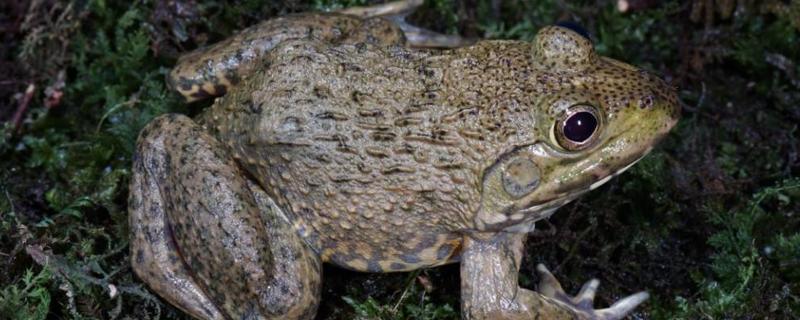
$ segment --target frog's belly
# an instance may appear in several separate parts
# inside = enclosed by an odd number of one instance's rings
[[[323,262],[331,263],[344,268],[365,272],[396,272],[407,271],[440,265],[457,261],[460,254],[462,236],[456,232],[408,233],[394,230],[389,237],[381,237],[380,228],[373,230],[352,230],[348,233],[339,233],[335,235],[305,234],[306,238],[313,246],[317,247]]]

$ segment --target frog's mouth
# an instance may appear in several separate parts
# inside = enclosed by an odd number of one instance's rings
[[[596,181],[582,182],[582,186],[566,188],[568,190],[554,194],[550,197],[544,198],[534,202],[529,203],[525,208],[517,212],[527,216],[538,211],[561,207],[588,192],[596,189],[623,173],[632,167],[647,155],[652,149],[652,147],[646,150],[639,156],[633,160],[627,165],[615,171],[608,174]]]
[[[501,215],[505,217],[502,223],[491,225],[483,225],[481,229],[492,229],[497,230],[502,229],[511,232],[528,232],[532,230],[534,223],[539,220],[548,218],[559,208],[576,199],[588,192],[598,188],[612,179],[626,171],[632,167],[653,149],[649,147],[624,166],[599,178],[581,181],[564,188],[565,191],[549,193],[547,196],[536,199],[521,199],[512,205],[504,209]]]
[[[624,130],[608,139],[603,143],[582,154],[567,154],[542,141],[517,148],[507,156],[485,176],[481,207],[475,219],[477,229],[484,230],[530,231],[535,221],[549,217],[560,207],[588,192],[598,188],[629,169],[653,150],[654,145],[666,136],[667,130],[644,137],[635,134],[628,130]],[[519,183],[533,180],[524,178],[506,179],[507,176],[518,177],[536,177],[535,184],[523,193],[514,194],[519,185],[526,186],[530,184]],[[527,167],[523,166],[523,170],[509,170],[516,163],[528,163]],[[527,169],[537,173],[524,175],[519,173]]]

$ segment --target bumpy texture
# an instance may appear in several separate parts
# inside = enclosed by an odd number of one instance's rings
[[[515,149],[546,141],[557,115],[572,103],[587,101],[604,105],[608,115],[621,116],[633,109],[655,108],[657,100],[675,99],[650,76],[589,54],[580,72],[569,72],[559,69],[560,61],[543,64],[535,57],[530,43],[505,41],[481,42],[474,46],[448,51],[415,51],[399,47],[384,48],[368,44],[330,46],[327,42],[289,41],[275,48],[267,58],[270,68],[258,71],[215,104],[200,120],[221,141],[226,141],[242,164],[297,222],[300,232],[321,254],[324,260],[361,271],[401,271],[445,263],[458,252],[460,231],[489,228],[474,221],[482,205],[484,171]],[[610,175],[616,163],[610,158],[606,171],[553,187],[551,198],[589,186],[588,181]],[[526,206],[502,204],[489,214],[503,212],[510,216]],[[644,150],[634,154],[617,153],[618,162],[630,162],[641,157]],[[542,164],[546,175],[558,170],[564,161]],[[653,124],[644,128],[642,122],[633,124],[643,130],[663,130],[669,123]],[[502,227],[516,224],[530,216],[504,220]]]
[[[248,319],[260,317],[277,318],[311,318],[315,312],[320,289],[321,264],[317,255],[304,245],[281,212],[259,188],[246,180],[224,148],[185,116],[167,115],[156,119],[142,131],[134,164],[135,174],[131,184],[130,223],[133,229],[132,248],[134,269],[141,278],[148,279],[155,290],[170,292],[166,299],[196,317],[207,319],[225,319],[229,317]]]

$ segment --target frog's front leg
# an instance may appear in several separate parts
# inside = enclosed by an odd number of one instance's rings
[[[461,257],[462,316],[466,319],[621,319],[647,298],[647,293],[639,293],[625,298],[606,309],[594,310],[592,304],[598,281],[594,280],[588,282],[577,296],[571,298],[565,294],[557,280],[541,264],[538,268],[542,278],[539,293],[518,287],[518,275],[526,233],[477,233],[464,236],[464,250]]]
[[[220,143],[187,117],[178,115],[166,115],[155,119],[140,133],[134,162],[129,201],[132,266],[137,275],[161,296],[196,318],[203,319],[311,319],[315,314],[320,290],[321,263],[317,255],[305,245],[282,214],[260,187],[249,181]]]

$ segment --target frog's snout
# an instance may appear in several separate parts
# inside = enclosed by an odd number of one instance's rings
[[[653,98],[655,101],[651,103],[653,105],[654,111],[663,115],[663,129],[659,131],[662,134],[666,134],[670,129],[676,125],[681,115],[682,104],[677,95],[676,88],[667,84],[666,82],[654,75],[650,77],[654,77],[657,84],[653,90]]]

